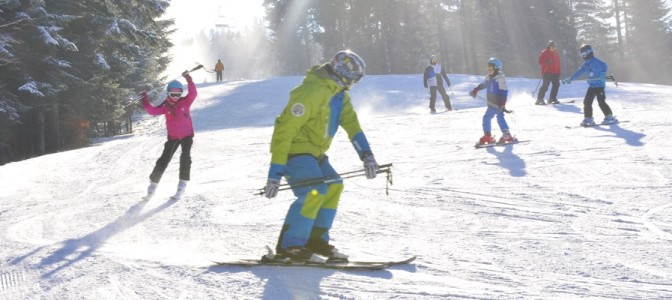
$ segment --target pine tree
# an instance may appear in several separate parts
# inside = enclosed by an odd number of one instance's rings
[[[629,33],[627,37],[627,48],[628,57],[633,57],[627,61],[627,72],[630,77],[649,82],[672,84],[672,76],[666,72],[655,72],[655,70],[666,70],[666,67],[672,66],[672,58],[669,54],[671,49],[672,42],[670,34],[671,29],[669,25],[670,19],[670,9],[663,0],[653,0],[649,1],[628,1],[628,14],[630,18],[628,25]]]
[[[77,47],[62,34],[62,28],[72,21],[74,17],[66,15],[53,14],[48,11],[45,2],[36,0],[32,1],[25,0],[20,7],[16,7],[18,16],[28,19],[22,29],[15,35],[15,39],[21,42],[16,44],[14,54],[15,59],[13,63],[8,65],[9,77],[5,78],[8,87],[17,91],[18,100],[26,109],[19,114],[22,125],[18,128],[19,132],[14,138],[18,139],[23,146],[20,150],[22,155],[39,155],[49,152],[57,152],[60,146],[59,101],[57,95],[67,89],[68,83],[69,70],[72,66],[72,62],[65,57],[63,53],[78,51]]]
[[[148,87],[162,85],[160,73],[171,60],[165,54],[171,45],[166,38],[171,21],[154,21],[164,13],[168,3],[164,1],[115,1],[19,0],[0,3],[0,29],[10,33],[1,37],[0,58],[0,100],[0,121],[3,125],[0,137],[12,145],[16,159],[26,158],[36,155],[86,145],[86,141],[81,144],[82,133],[90,120],[98,118],[104,121],[118,120],[128,112],[123,105],[128,101],[128,96]],[[72,140],[71,136],[79,136],[79,141]],[[21,30],[12,30],[16,25]]]

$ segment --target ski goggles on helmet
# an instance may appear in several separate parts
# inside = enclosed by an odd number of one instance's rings
[[[168,96],[172,98],[177,98],[181,97],[182,92],[170,92],[169,91]]]
[[[593,51],[591,50],[593,49],[589,49],[585,50],[581,52],[580,51],[580,55],[584,58],[588,57]]]

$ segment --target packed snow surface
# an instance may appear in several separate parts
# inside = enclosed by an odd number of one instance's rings
[[[393,163],[393,183],[386,194],[386,176],[370,180],[359,178],[347,179],[332,233],[332,243],[356,260],[384,260],[419,256],[415,263],[379,271],[341,271],[311,268],[213,266],[212,260],[261,257],[267,245],[274,246],[286,212],[295,196],[285,190],[272,200],[254,194],[264,185],[270,159],[269,146],[274,120],[288,100],[289,91],[301,82],[302,76],[273,78],[264,80],[198,84],[199,95],[192,110],[196,132],[192,154],[192,179],[182,200],[170,201],[178,182],[179,151],[172,160],[153,199],[142,203],[153,165],[161,153],[166,137],[164,119],[139,113],[133,134],[98,140],[91,147],[44,156],[0,166],[0,299],[320,299],[599,298],[672,299],[672,146],[671,129],[672,87],[637,83],[607,84],[607,101],[621,124],[580,129],[586,83],[579,81],[561,87],[559,97],[565,104],[536,107],[532,94],[538,79],[508,78],[511,133],[528,143],[474,150],[474,143],[480,138],[485,90],[475,100],[467,95],[483,76],[452,74],[449,92],[454,111],[430,114],[421,74],[367,76],[350,91],[361,122],[379,164]],[[328,153],[333,166],[342,173],[363,167],[342,128]],[[594,102],[596,122],[604,117]],[[494,135],[502,135],[493,119]]]

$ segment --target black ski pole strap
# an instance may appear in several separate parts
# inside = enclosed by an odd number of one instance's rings
[[[618,83],[615,78],[613,74],[609,75],[605,78],[611,80],[612,80],[612,81],[617,87],[619,86]]]
[[[321,184],[328,184],[337,181],[356,177],[365,176],[366,174],[364,169],[341,173],[334,176],[326,176],[318,178],[309,179],[297,182],[291,185],[289,183],[285,183],[280,185],[279,191],[288,190],[292,188],[311,186]],[[380,165],[376,174],[387,173],[387,180],[388,184],[392,184],[391,175],[391,171],[392,163]],[[265,191],[265,187],[259,189],[255,195],[264,195]]]

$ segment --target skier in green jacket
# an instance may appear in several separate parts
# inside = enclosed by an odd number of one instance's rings
[[[323,255],[333,261],[347,261],[347,256],[339,252],[333,245],[329,244],[329,231],[332,227],[343,186],[342,180],[330,164],[329,159],[326,153],[339,126],[343,127],[364,165],[366,177],[370,179],[375,178],[378,167],[352,105],[348,89],[365,75],[365,61],[355,53],[349,50],[338,51],[330,62],[313,66],[308,71],[302,83],[291,91],[289,102],[276,120],[271,143],[271,163],[264,193],[267,198],[274,198],[277,194],[281,177],[285,177],[297,198],[289,208],[276,248],[276,258],[287,258],[298,261],[316,259],[315,254]],[[326,177],[336,179],[309,186],[296,186],[299,182]]]

